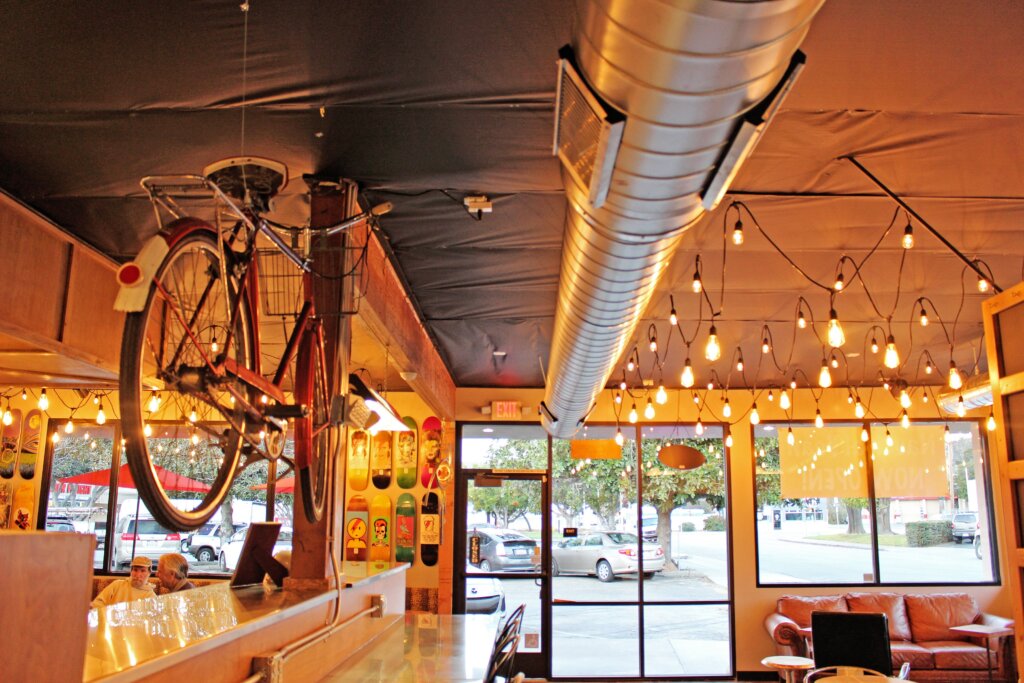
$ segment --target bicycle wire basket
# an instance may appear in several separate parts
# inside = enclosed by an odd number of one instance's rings
[[[356,286],[363,269],[363,244],[352,245],[352,240],[335,237],[323,239],[315,238],[310,254],[313,276],[312,281],[313,295],[319,317],[333,317],[353,315],[358,313],[360,297],[356,297]],[[277,249],[260,247],[258,251],[261,303],[265,316],[296,317],[302,308],[303,300],[303,273],[290,259]]]

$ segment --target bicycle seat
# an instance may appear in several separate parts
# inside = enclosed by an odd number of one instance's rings
[[[203,175],[228,196],[244,202],[247,198],[257,209],[268,210],[269,200],[288,184],[288,168],[282,163],[270,159],[251,156],[229,157],[213,163],[203,168]]]

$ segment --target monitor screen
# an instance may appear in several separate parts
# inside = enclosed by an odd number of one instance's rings
[[[824,612],[814,611],[811,616],[815,667],[846,666],[866,668],[891,676],[892,669],[887,617],[883,613]]]
[[[235,571],[230,582],[233,587],[243,586],[261,583],[265,574],[269,574],[277,586],[281,586],[289,570],[273,557],[273,550],[282,526],[279,522],[264,522],[254,523],[250,526],[243,545]]]

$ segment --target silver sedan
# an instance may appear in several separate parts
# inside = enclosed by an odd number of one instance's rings
[[[644,542],[642,559],[637,536],[631,533],[615,531],[597,531],[584,534],[578,537],[565,539],[552,548],[552,571],[554,575],[575,573],[593,575],[603,582],[613,581],[618,575],[643,573],[646,578],[651,578],[663,569],[665,561],[664,552],[660,545],[655,542]]]

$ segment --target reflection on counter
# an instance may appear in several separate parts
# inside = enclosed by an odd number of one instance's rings
[[[224,583],[137,601],[116,604],[90,610],[88,617],[88,640],[83,681],[88,681],[115,673],[199,643],[213,636],[233,630],[257,619],[268,616],[321,594],[321,591],[299,590],[268,590],[261,586],[233,589]]]

